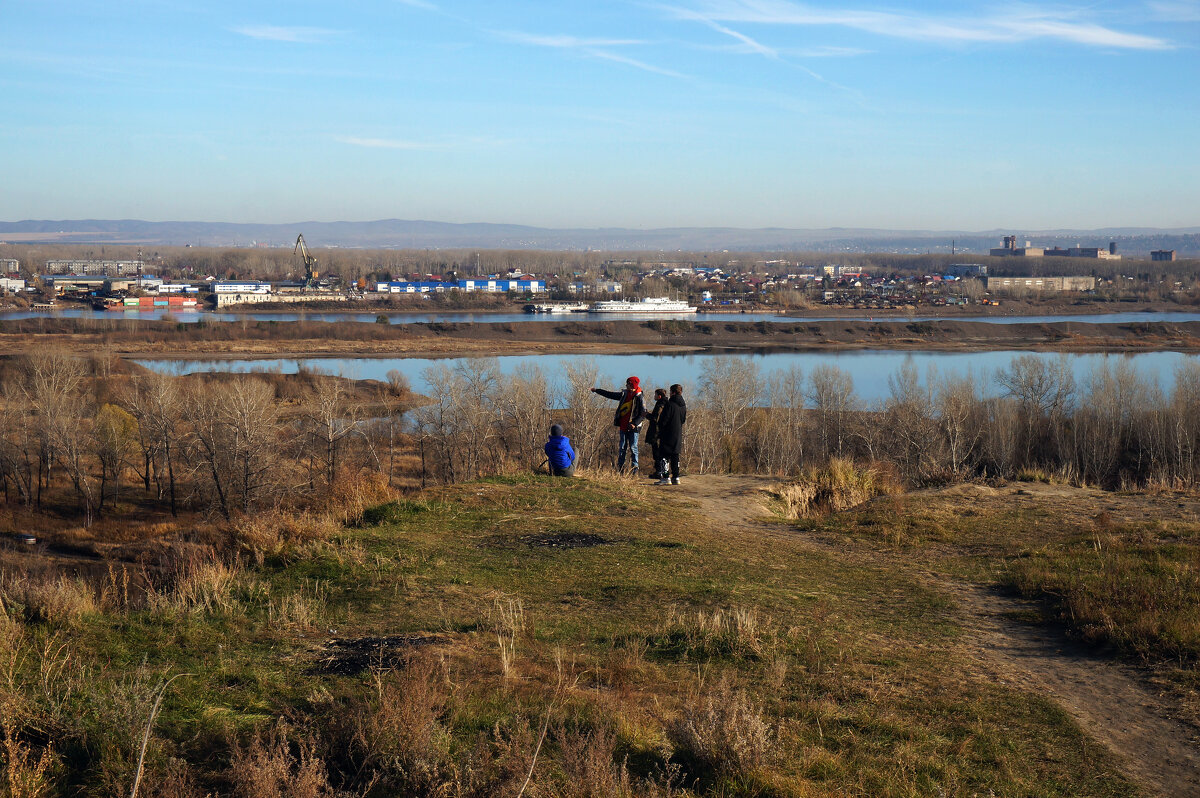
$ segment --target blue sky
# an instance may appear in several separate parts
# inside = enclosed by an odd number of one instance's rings
[[[0,6],[0,219],[67,218],[281,222],[398,218],[566,227],[761,226],[961,229],[1200,225],[1200,0],[1068,3],[885,2],[803,3],[784,0],[664,0],[660,2],[454,2],[450,0],[370,0],[262,2],[5,0]]]

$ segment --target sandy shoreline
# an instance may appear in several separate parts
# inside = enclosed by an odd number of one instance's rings
[[[932,321],[870,320],[740,322],[735,317],[728,320],[594,321],[479,323],[423,323],[384,326],[347,322],[262,322],[197,326],[167,322],[109,323],[82,319],[35,319],[0,323],[0,354],[13,356],[56,345],[87,355],[105,354],[131,358],[252,359],[331,357],[445,357],[499,355],[727,352],[893,350],[964,352],[1006,350],[1081,352],[1140,352],[1162,350],[1200,353],[1200,322],[1162,322],[1091,324],[1085,321],[999,324],[977,321],[936,320]]]

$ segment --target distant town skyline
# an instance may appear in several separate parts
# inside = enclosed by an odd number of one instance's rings
[[[676,0],[582,4],[362,0],[354,4],[141,0],[113,4],[14,0],[2,12],[9,43],[0,54],[0,82],[5,100],[0,139],[0,220],[108,218],[268,223],[416,219],[576,228],[738,227],[939,229],[1178,228],[1200,225],[1200,164],[1194,134],[1200,113],[1200,0],[1077,4],[896,2],[886,6],[758,0]]]

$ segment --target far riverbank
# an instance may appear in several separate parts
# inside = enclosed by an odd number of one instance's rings
[[[132,322],[119,319],[34,319],[0,322],[0,354],[17,355],[56,345],[81,354],[150,357],[434,357],[513,354],[714,351],[812,351],[878,349],[970,352],[1000,350],[1087,352],[1200,351],[1200,321],[1163,321],[1095,324],[1082,321],[998,324],[980,321],[931,320],[927,321],[882,320],[806,321],[787,322],[691,321],[685,319],[490,323],[419,323],[396,325],[302,321],[195,325],[160,321]]]

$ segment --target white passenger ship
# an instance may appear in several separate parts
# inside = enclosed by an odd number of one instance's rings
[[[586,312],[588,309],[588,305],[584,303],[538,303],[525,306],[526,312],[535,313],[563,313]]]
[[[664,297],[651,297],[638,300],[619,300],[595,302],[587,308],[589,313],[652,314],[684,314],[697,312],[697,307],[689,306],[686,301],[674,300]]]

